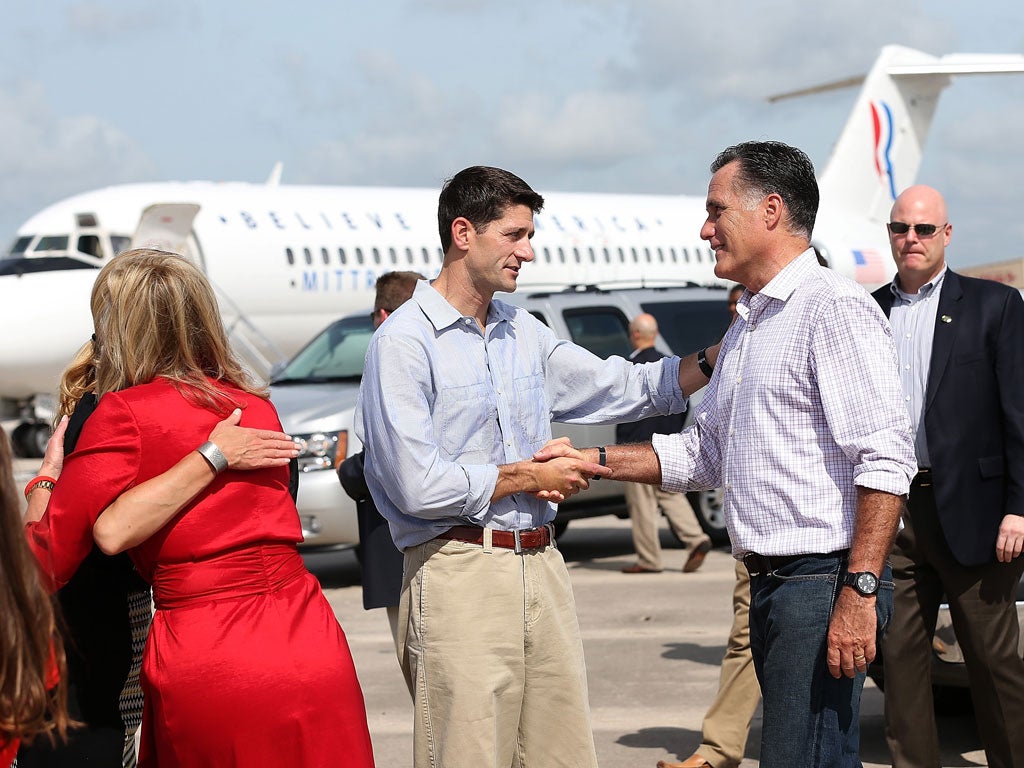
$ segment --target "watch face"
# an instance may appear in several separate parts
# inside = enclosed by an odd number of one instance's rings
[[[878,586],[878,580],[872,573],[866,572],[857,574],[855,588],[864,595],[876,594]]]

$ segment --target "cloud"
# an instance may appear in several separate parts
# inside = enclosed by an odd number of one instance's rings
[[[32,82],[23,82],[11,87],[0,87],[0,184],[0,237],[7,238],[23,220],[41,208],[71,194],[115,183],[152,177],[156,167],[135,142],[115,127],[92,115],[57,117],[49,105],[42,87]]]
[[[84,0],[72,4],[66,10],[66,20],[71,32],[93,42],[111,43],[142,33],[165,32],[185,26],[196,26],[199,10],[190,2],[179,2],[170,4],[150,3],[124,3],[116,5],[94,0]]]

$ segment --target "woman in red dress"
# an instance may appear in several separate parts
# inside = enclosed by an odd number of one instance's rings
[[[264,389],[254,385],[231,355],[211,288],[197,268],[178,255],[138,249],[116,257],[100,271],[91,298],[98,343],[96,382],[99,404],[83,428],[76,450],[67,458],[42,520],[29,525],[29,539],[44,570],[57,586],[67,580],[95,542],[108,554],[127,549],[142,576],[153,585],[155,615],[143,659],[142,682],[145,702],[139,766],[373,766],[362,696],[345,637],[315,578],[306,569],[295,547],[302,537],[297,513],[288,491],[287,465],[237,473],[214,443],[203,443],[216,425],[237,407],[243,426],[280,432],[280,423]],[[136,493],[117,499],[134,486]]]

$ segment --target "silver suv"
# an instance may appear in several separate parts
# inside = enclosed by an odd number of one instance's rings
[[[355,506],[341,488],[334,468],[346,457],[362,449],[353,432],[353,415],[364,358],[373,329],[368,312],[336,320],[303,348],[271,382],[271,396],[286,430],[301,442],[298,506],[307,549],[348,548],[358,545]],[[724,289],[677,287],[604,291],[590,288],[562,292],[502,295],[501,299],[521,306],[551,328],[557,336],[571,340],[603,358],[630,355],[628,322],[644,311],[656,316],[661,333],[656,347],[667,353],[687,354],[717,341],[723,335],[729,320]],[[562,532],[572,519],[609,514],[627,516],[621,483],[602,481],[560,505],[555,528]],[[718,545],[728,540],[718,491],[689,495],[701,525]],[[569,435],[574,445],[591,446],[615,443],[615,426],[557,425],[553,429],[555,435]]]

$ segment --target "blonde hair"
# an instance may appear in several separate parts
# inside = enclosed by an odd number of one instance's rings
[[[6,435],[0,427],[0,616],[4,617],[0,623],[0,741],[18,739],[30,740],[40,734],[66,736],[68,726],[66,669],[64,652],[57,630],[57,619],[52,600],[40,583],[37,563],[26,542],[12,468],[12,452]],[[56,687],[48,687],[55,671],[58,678]]]
[[[95,391],[98,396],[163,377],[175,383],[184,396],[199,406],[224,414],[240,405],[211,383],[210,379],[227,383],[243,391],[264,398],[269,396],[266,387],[254,382],[230,350],[214,293],[209,283],[197,267],[180,255],[152,249],[134,249],[116,256],[101,269],[92,291],[91,307],[97,337],[92,341],[95,370]],[[85,348],[78,355],[85,357]]]
[[[96,366],[98,359],[98,349],[91,339],[80,348],[62,375],[58,393],[58,408],[54,423],[54,428],[62,416],[71,416],[77,404],[87,393],[94,392],[96,387]]]

